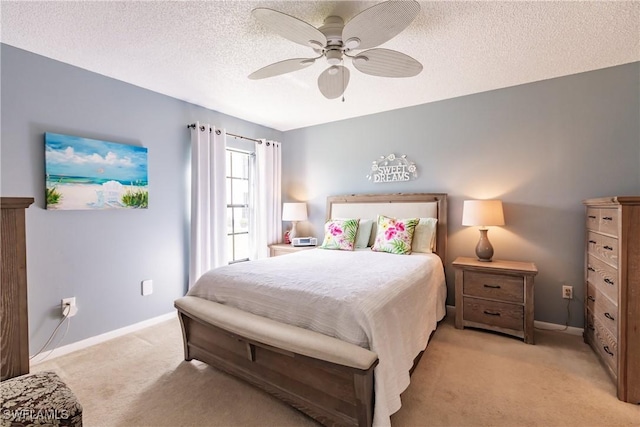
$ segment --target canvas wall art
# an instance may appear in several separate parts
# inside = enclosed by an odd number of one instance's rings
[[[92,210],[115,209],[148,208],[148,155],[147,148],[74,136],[51,133],[45,133],[46,209],[67,210]]]

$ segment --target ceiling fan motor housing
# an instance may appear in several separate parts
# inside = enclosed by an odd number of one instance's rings
[[[343,47],[342,38],[342,34],[344,26],[344,22],[342,18],[338,16],[328,16],[324,21],[324,25],[318,29],[324,34],[327,40],[327,48],[334,46],[337,47]]]

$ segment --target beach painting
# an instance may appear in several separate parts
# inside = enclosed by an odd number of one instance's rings
[[[90,210],[148,208],[148,157],[147,148],[111,142],[53,133],[45,133],[46,208],[57,210]]]

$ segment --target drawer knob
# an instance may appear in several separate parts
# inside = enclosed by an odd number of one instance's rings
[[[596,216],[594,215],[589,215],[588,218],[592,219],[596,219]]]
[[[614,284],[614,283],[611,279],[605,278],[604,281],[606,283],[613,286]]]
[[[594,297],[591,295],[589,295],[588,298],[589,301],[595,301],[595,297]]]
[[[484,314],[494,316],[499,316],[502,315],[498,312],[496,312],[485,310],[484,310]]]
[[[602,217],[603,221],[611,221],[614,219],[611,217],[603,217],[603,219]]]
[[[594,272],[596,271],[593,267],[589,266],[588,265],[588,270]]]
[[[595,330],[594,326],[592,325],[594,324],[589,324],[588,327],[590,330]]]
[[[499,285],[492,285],[484,284],[485,289],[486,288],[495,289],[499,289],[502,287]]]
[[[603,249],[611,251],[613,251],[613,247],[606,245],[602,247],[604,248]]]
[[[604,316],[613,321],[615,321],[615,319],[610,313],[606,312],[605,311]]]
[[[589,240],[588,243],[592,244],[596,244],[597,242],[594,240]]]
[[[604,345],[606,346],[603,346],[604,351],[611,356],[614,356],[614,353],[610,351],[608,346]]]

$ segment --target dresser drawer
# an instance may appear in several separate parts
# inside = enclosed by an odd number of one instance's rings
[[[601,261],[592,255],[588,255],[587,272],[587,276],[588,282],[592,283],[599,290],[609,297],[616,305],[618,301],[618,277],[617,270],[614,268]]]
[[[597,231],[599,230],[600,210],[601,209],[593,208],[587,208],[586,224],[586,228],[589,230]]]
[[[596,317],[600,322],[603,325],[612,333],[614,337],[618,337],[618,307],[608,298],[602,293],[596,290],[596,297],[594,313]]]
[[[588,253],[613,266],[618,266],[618,240],[615,238],[592,232],[588,232]]]
[[[599,210],[599,231],[603,233],[610,234],[614,236],[618,236],[618,209],[609,208],[609,209],[604,208]]]
[[[594,304],[596,299],[596,289],[594,284],[588,281],[587,285],[587,289],[586,302],[587,308],[593,312],[594,308]]]
[[[501,301],[522,303],[524,299],[524,281],[522,277],[467,271],[464,274],[463,294],[483,298],[496,299]]]
[[[585,322],[585,333],[589,342],[594,343],[595,335],[595,329],[594,316],[593,311],[589,310],[587,310],[587,314]]]
[[[605,362],[617,376],[618,361],[617,360],[618,352],[617,339],[601,324],[596,316],[594,319],[595,332],[594,336],[595,338],[593,343],[598,353]]]
[[[522,331],[524,328],[524,307],[520,305],[485,300],[468,297],[464,297],[464,320],[504,328]]]

